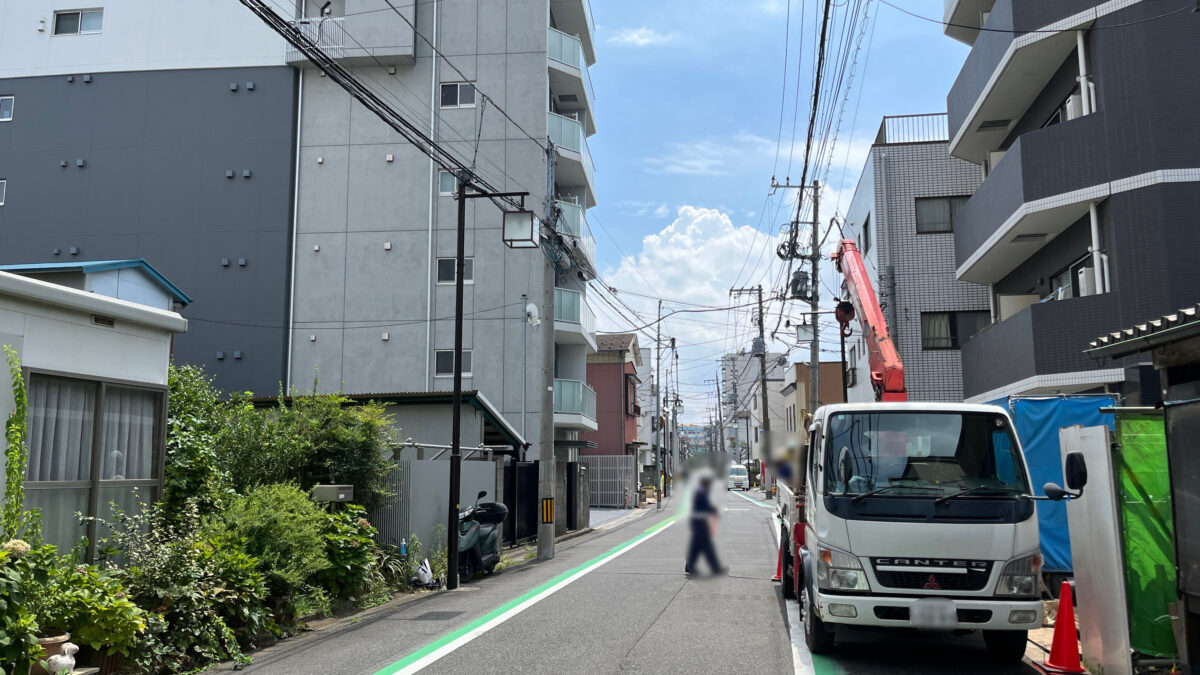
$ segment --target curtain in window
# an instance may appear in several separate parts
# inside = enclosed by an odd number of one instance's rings
[[[952,347],[949,313],[924,313],[921,315],[922,323],[923,349],[940,349]]]
[[[26,477],[30,481],[67,481],[90,480],[95,405],[98,387],[95,383],[34,376],[30,378],[29,387],[28,432],[29,460]]]
[[[153,458],[155,435],[155,421],[160,399],[158,392],[113,386],[108,386],[105,391],[102,409],[101,457],[101,480],[148,479],[153,477]]]
[[[917,199],[916,204],[916,232],[921,233],[952,232],[952,225],[951,202],[947,199]]]

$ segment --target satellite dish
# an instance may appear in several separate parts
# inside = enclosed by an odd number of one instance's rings
[[[526,318],[530,325],[535,327],[540,325],[541,321],[538,308],[534,303],[528,303],[525,309]]]

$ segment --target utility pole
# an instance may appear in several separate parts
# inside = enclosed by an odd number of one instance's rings
[[[767,455],[770,449],[770,418],[768,404],[768,393],[765,334],[765,316],[762,287],[759,285],[754,288],[747,288],[731,289],[731,294],[739,296],[745,293],[753,293],[757,294],[758,316],[758,339],[752,351],[758,356],[760,367],[760,378],[762,413],[762,435],[761,444],[764,449],[764,460],[768,459]]]
[[[718,369],[716,383],[718,404],[717,409],[717,423],[719,450],[723,455],[725,453],[724,432],[724,425],[722,419],[721,404],[720,373]]]
[[[655,383],[655,404],[656,408],[655,417],[655,469],[656,491],[656,510],[662,510],[661,440],[663,423],[662,414],[662,403],[663,389],[661,385],[661,360],[662,350],[661,331],[662,299],[658,303],[658,320],[656,324],[656,336],[655,340],[657,349]]]
[[[821,259],[818,222],[819,223],[820,186],[819,182],[814,180],[812,185],[813,211],[813,225],[811,229],[811,245],[812,277],[810,303],[811,316],[812,338],[810,345],[810,376],[809,401],[810,413],[814,412],[819,404],[820,398],[819,384],[820,380],[819,339],[819,270]]]
[[[666,465],[672,480],[668,485],[667,495],[673,495],[673,477],[678,464],[679,447],[680,443],[677,421],[677,408],[679,404],[678,387],[668,399],[670,405],[671,423],[668,442],[669,460]],[[676,339],[670,337],[671,363],[675,369],[674,373],[678,374],[678,366],[676,350]],[[668,380],[672,377],[668,374]]]
[[[553,335],[555,270],[552,263],[543,257],[542,318],[548,328],[543,328],[541,332],[541,352],[542,374],[540,393],[538,485],[539,503],[544,508],[549,503],[552,513],[556,492],[556,462],[554,446],[554,342]],[[547,138],[546,159],[548,168],[545,206],[547,222],[556,224],[559,215],[554,200],[556,153],[554,144]],[[537,559],[543,561],[553,559],[555,555],[555,522],[540,522],[538,527],[537,548]]]

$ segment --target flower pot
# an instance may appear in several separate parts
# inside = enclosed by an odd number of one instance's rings
[[[70,632],[55,636],[45,637],[38,638],[38,643],[45,652],[44,660],[61,653],[62,646],[70,640]],[[31,666],[30,675],[48,675],[48,672],[35,663]]]
[[[99,650],[84,645],[76,657],[78,664],[99,668],[99,675],[111,675],[120,671],[125,661],[125,656],[120,653],[107,654],[103,649]]]

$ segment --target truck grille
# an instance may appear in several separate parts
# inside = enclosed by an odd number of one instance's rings
[[[903,589],[935,590],[969,592],[983,590],[987,585],[990,576],[991,564],[989,563],[981,569],[975,566],[967,570],[965,574],[931,572],[917,568],[912,571],[882,571],[878,569],[879,562],[872,560],[872,564],[876,567],[875,574],[880,584],[888,588]]]

